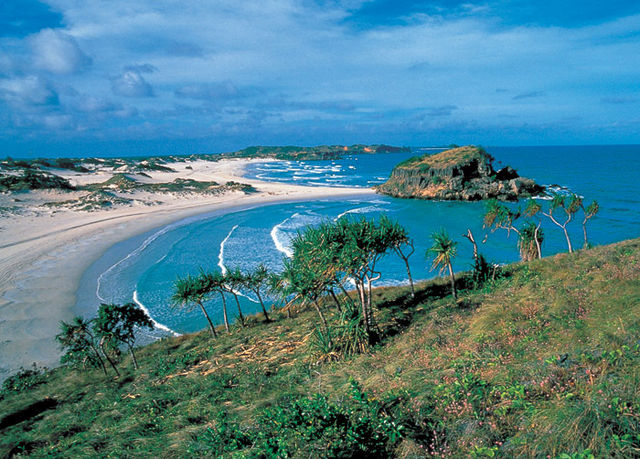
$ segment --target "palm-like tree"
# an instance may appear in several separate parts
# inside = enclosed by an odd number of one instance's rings
[[[213,286],[210,280],[203,271],[199,276],[193,277],[190,275],[184,278],[178,278],[174,283],[174,292],[171,298],[172,305],[185,308],[189,310],[193,309],[195,305],[199,306],[208,323],[211,334],[215,337],[216,333],[215,328],[203,304],[206,298],[213,290]]]
[[[61,332],[55,338],[61,346],[66,352],[61,359],[61,362],[80,363],[85,367],[88,362],[100,367],[106,376],[107,371],[97,343],[95,338],[91,332],[90,321],[86,321],[77,315],[71,323],[60,321]]]
[[[573,252],[572,244],[568,233],[567,226],[572,220],[577,211],[583,206],[582,202],[583,202],[582,198],[574,194],[566,196],[555,193],[552,198],[551,205],[547,213],[541,212],[546,216],[556,225],[563,230],[567,242],[569,254]],[[565,218],[564,222],[557,219],[553,212],[561,208],[565,214]]]
[[[269,317],[262,298],[261,291],[266,285],[269,278],[269,274],[267,269],[262,263],[253,271],[243,275],[243,286],[253,292],[257,297],[260,303],[266,322],[270,321]]]
[[[228,293],[231,293],[234,297],[237,306],[238,312],[238,319],[243,326],[245,321],[241,308],[238,297],[238,290],[244,286],[245,279],[243,274],[239,268],[235,268],[235,269],[228,271],[223,275],[224,281],[223,285]]]
[[[455,277],[452,266],[452,260],[455,256],[457,251],[456,247],[457,243],[450,238],[446,230],[442,229],[432,235],[433,245],[429,250],[428,248],[427,257],[430,253],[434,255],[432,269],[439,268],[441,274],[448,269],[450,275],[452,292],[455,301],[457,298],[457,294],[455,282]]]
[[[518,246],[521,258],[524,261],[530,261],[540,257],[540,248],[544,238],[544,233],[538,224],[529,221],[520,231],[518,241]]]
[[[225,277],[222,273],[218,272],[212,273],[206,273],[205,275],[212,292],[216,291],[220,294],[223,306],[223,319],[226,332],[230,332],[228,317],[226,300],[225,293],[229,291],[226,285],[226,281]]]
[[[594,200],[590,205],[585,208],[581,202],[581,207],[583,211],[584,215],[583,221],[582,223],[584,239],[584,244],[583,248],[588,248],[589,246],[587,235],[587,231],[586,226],[587,222],[596,215],[599,211],[599,206],[598,202]]]

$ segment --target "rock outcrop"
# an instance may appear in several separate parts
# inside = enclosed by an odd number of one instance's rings
[[[418,157],[411,158],[399,164],[394,168],[388,181],[375,188],[378,192],[396,197],[438,200],[454,200],[473,201],[486,199],[515,200],[521,197],[535,196],[544,192],[544,188],[528,178],[520,177],[514,169],[508,166],[496,171],[492,165],[494,158],[481,148],[472,146],[465,146],[434,154],[428,154]]]

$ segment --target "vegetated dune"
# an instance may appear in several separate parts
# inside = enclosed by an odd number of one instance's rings
[[[474,286],[469,275],[459,278],[460,300],[454,304],[446,278],[420,284],[413,301],[406,286],[377,289],[374,294],[375,310],[383,339],[365,353],[340,361],[323,354],[316,340],[314,311],[295,307],[289,320],[282,312],[272,314],[273,322],[265,324],[259,316],[215,340],[205,332],[167,339],[139,349],[140,371],[135,372],[127,356],[120,362],[121,378],[103,377],[99,370],[60,368],[48,373],[27,373],[3,391],[0,406],[0,455],[157,456],[182,457],[186,455],[329,457],[335,456],[420,457],[432,454],[466,457],[570,457],[635,456],[640,444],[640,239],[505,267],[493,280]],[[328,301],[324,306],[329,316],[338,314]]]

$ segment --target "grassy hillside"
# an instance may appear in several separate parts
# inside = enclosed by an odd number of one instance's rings
[[[254,316],[247,326],[215,340],[205,332],[160,341],[139,350],[140,371],[134,372],[129,359],[121,361],[121,378],[105,378],[98,370],[85,372],[64,368],[23,379],[13,390],[4,390],[0,404],[0,454],[9,457],[22,454],[44,455],[138,457],[179,457],[198,455],[233,457],[385,456],[408,457],[440,456],[507,457],[520,456],[574,458],[608,456],[631,457],[640,456],[640,239],[504,268],[502,275],[475,290],[465,278],[460,279],[461,294],[457,305],[451,299],[446,279],[420,284],[414,301],[405,288],[386,288],[375,291],[376,312],[383,340],[367,352],[339,362],[322,355],[314,343],[314,311],[295,311],[290,319],[276,313],[269,324]]]

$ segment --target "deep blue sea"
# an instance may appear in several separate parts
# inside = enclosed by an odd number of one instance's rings
[[[385,213],[406,227],[415,241],[416,251],[410,261],[414,279],[427,279],[437,275],[425,255],[433,232],[444,227],[458,242],[458,254],[454,261],[454,268],[459,271],[469,269],[472,262],[472,246],[462,235],[470,227],[479,242],[486,233],[482,226],[484,204],[480,202],[438,202],[397,199],[379,195],[367,195],[348,199],[332,199],[279,204],[243,209],[222,215],[217,213],[190,218],[117,244],[105,253],[84,275],[78,295],[78,308],[86,313],[95,310],[99,302],[136,302],[144,307],[161,328],[179,333],[190,332],[204,328],[205,324],[199,311],[184,312],[170,307],[172,284],[178,276],[197,273],[199,269],[222,270],[238,267],[249,269],[262,262],[274,271],[280,269],[283,258],[289,253],[288,240],[302,228],[349,214],[373,217]],[[521,175],[535,179],[540,184],[558,186],[584,196],[586,203],[596,198],[600,205],[600,212],[587,227],[593,244],[606,244],[640,236],[640,146],[573,146],[569,147],[491,147],[487,149],[496,159],[496,168],[511,164]],[[282,162],[252,164],[246,172],[247,177],[308,185],[354,186],[366,188],[385,181],[394,165],[411,156],[424,153],[428,149],[415,149],[413,153],[350,156],[338,161]],[[480,251],[493,263],[506,263],[518,260],[515,233],[508,238],[505,231],[501,230],[488,235],[486,243],[480,245]],[[383,276],[377,285],[396,285],[406,283],[406,273],[400,260],[388,255],[381,265]],[[547,256],[567,250],[563,232],[545,219],[543,255]],[[578,248],[582,246],[582,230],[579,219],[570,225],[571,242]],[[221,302],[216,298],[205,304],[215,322],[222,322]],[[251,295],[241,296],[242,307],[247,312],[257,311],[259,306]],[[235,311],[235,305],[231,301],[229,311]]]

